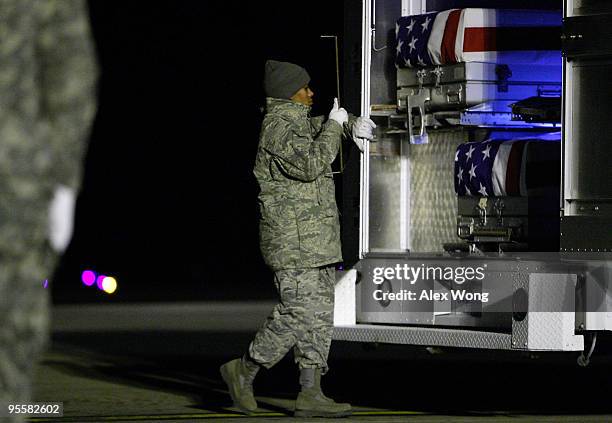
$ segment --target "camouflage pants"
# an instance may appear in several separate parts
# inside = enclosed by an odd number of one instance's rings
[[[49,290],[43,287],[43,279],[50,277],[44,273],[50,269],[44,257],[37,253],[10,259],[0,253],[0,323],[0,393],[0,406],[6,410],[6,404],[22,404],[32,401],[32,382],[35,367],[48,341],[49,325]],[[26,417],[14,414],[7,420],[11,422],[24,422]]]
[[[321,368],[324,374],[327,370],[327,359],[330,347],[333,324],[335,270],[332,266],[322,268],[292,269],[275,272],[274,278],[280,301],[257,334],[249,347],[249,355],[257,363],[267,368],[271,367],[281,360],[293,346],[295,360],[300,368]]]

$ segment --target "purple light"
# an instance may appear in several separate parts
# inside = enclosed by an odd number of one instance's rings
[[[90,270],[84,270],[82,274],[82,281],[86,286],[90,286],[94,284],[96,280],[96,273]]]
[[[105,275],[101,275],[97,277],[96,284],[98,288],[98,289],[103,290],[103,281],[106,276]]]
[[[48,280],[45,280],[43,283],[43,287],[46,289],[48,286]]]

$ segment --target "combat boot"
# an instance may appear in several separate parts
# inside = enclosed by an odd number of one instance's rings
[[[302,389],[296,400],[294,416],[299,417],[342,417],[352,415],[351,405],[347,403],[338,403],[324,395],[320,386],[321,374],[321,369],[302,369],[300,380],[302,384]],[[312,387],[308,382],[309,377],[308,372],[314,370]],[[304,384],[304,380],[308,381]]]
[[[235,407],[245,414],[249,414],[253,412],[257,409],[257,404],[254,396],[252,384],[256,374],[259,369],[259,366],[245,358],[232,360],[226,363],[220,367],[220,373],[227,386]]]

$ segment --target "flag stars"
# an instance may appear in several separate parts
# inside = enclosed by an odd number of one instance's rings
[[[405,66],[408,67],[412,67],[412,64],[409,58],[406,58],[404,62]]]
[[[397,54],[400,55],[402,54],[402,49],[401,51],[403,43],[403,42],[401,39],[398,43],[397,47],[396,51],[397,49]]]
[[[487,159],[485,158],[489,158],[490,160],[490,154],[491,144],[487,145],[486,149],[482,151],[483,157],[483,161]]]
[[[415,24],[415,21],[412,19],[410,23],[411,24],[406,27],[407,31],[408,30],[407,34],[410,34],[412,31]]]
[[[476,177],[476,175],[475,170],[477,166],[473,164],[472,163],[470,170],[469,169],[470,180],[471,182],[471,179]]]
[[[430,22],[431,24],[431,20],[428,16],[423,24],[421,24],[422,28],[422,33],[424,33],[428,30],[429,26]]]
[[[427,65],[420,56],[421,55],[417,55],[418,64],[421,66],[427,66]]]
[[[472,196],[472,193],[471,192],[467,186],[467,184],[465,188],[466,190],[466,194],[470,196]]]
[[[468,160],[472,159],[472,155],[475,150],[471,144],[468,151],[465,154]]]
[[[457,173],[458,181],[461,182],[463,181],[463,168],[460,167],[459,170],[458,175]]]
[[[395,32],[396,38],[397,38],[399,34],[400,26],[397,22],[395,28]]]
[[[478,192],[484,196],[488,196],[486,189],[486,188],[481,182],[480,184],[480,188]]]
[[[459,161],[459,152],[457,149],[455,156],[455,162]]]
[[[416,44],[418,40],[417,38],[413,37],[412,36],[411,42],[408,44],[410,48],[410,53],[414,50],[416,49]]]

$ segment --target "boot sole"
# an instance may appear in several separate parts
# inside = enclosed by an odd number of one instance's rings
[[[233,407],[237,409],[240,413],[248,415],[252,415],[257,409],[252,410],[241,407],[238,403],[232,391],[231,386],[229,382],[230,378],[226,365],[223,365],[219,368],[222,378],[227,386],[231,398],[233,402]]]
[[[295,417],[303,417],[310,418],[314,417],[333,418],[338,418],[347,417],[352,415],[352,411],[347,411],[332,413],[334,412],[321,412],[306,410],[297,410],[293,413]]]

